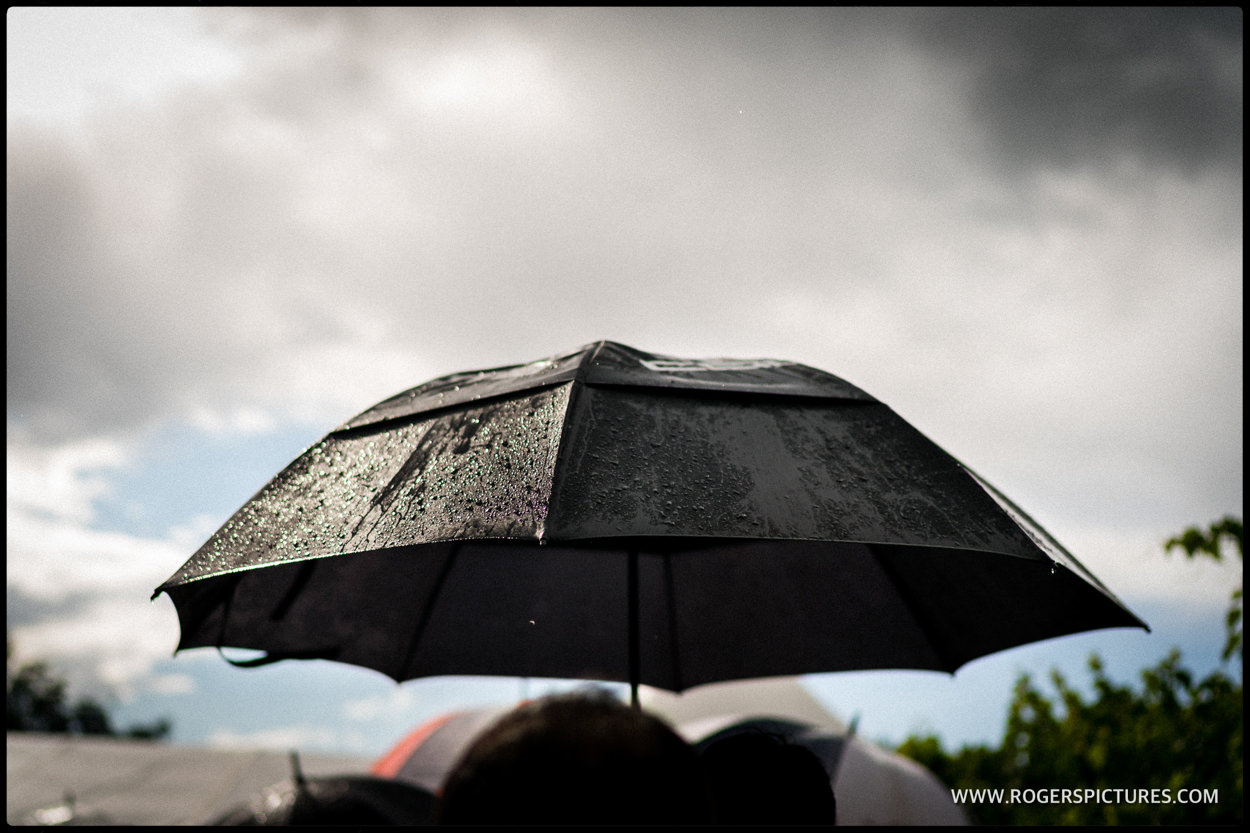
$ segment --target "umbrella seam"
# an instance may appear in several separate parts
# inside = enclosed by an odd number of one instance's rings
[[[397,498],[399,491],[406,485],[414,471],[418,472],[417,478],[425,477],[425,468],[431,458],[432,452],[427,440],[435,423],[430,421],[417,439],[414,447],[402,464],[394,472],[379,492],[370,499],[368,508],[352,529],[349,538],[349,542],[355,542],[366,522],[376,509],[377,514],[365,534],[365,541],[377,527]]]
[[[677,612],[673,586],[672,563],[672,553],[662,553],[664,567],[665,587],[668,602],[669,626],[671,645],[670,649],[674,690],[679,691],[683,690],[678,634]]]
[[[403,662],[398,669],[398,673],[394,678],[398,680],[408,679],[407,672],[412,663],[427,628],[442,587],[451,571],[452,565],[463,544],[459,541],[452,541],[449,546],[448,552],[432,589],[428,596],[422,611],[421,617],[414,629],[409,646]]]
[[[924,640],[930,647],[947,673],[953,674],[958,667],[965,663],[953,663],[948,651],[940,647],[933,639],[930,623],[920,623],[919,608],[916,603],[916,598],[900,580],[888,559],[884,559],[875,552],[875,547],[870,547],[873,559],[887,577],[897,593],[904,602],[906,609],[912,612],[912,619],[920,625],[918,629]]]
[[[216,642],[216,646],[219,652],[224,645],[226,634],[226,630],[230,613],[239,585],[243,577],[241,574],[237,577],[230,581],[230,589],[228,594],[222,607],[221,622]]]
[[[638,697],[638,690],[641,680],[641,648],[638,565],[639,556],[638,549],[630,547],[627,556],[627,592],[628,614],[627,621],[628,633],[627,638],[631,704],[635,709],[640,708]]]
[[[547,540],[547,521],[552,512],[552,503],[558,491],[556,482],[562,470],[560,463],[564,458],[569,440],[567,427],[581,388],[578,384],[581,372],[579,367],[577,377],[565,384],[568,391],[564,412],[560,418],[559,437],[555,445],[555,451],[547,458],[551,475],[548,479],[548,492],[545,498],[545,510],[538,524],[537,537],[540,544],[545,544]]]
[[[347,424],[331,431],[329,435],[337,437],[353,437],[390,430],[441,416],[445,413],[452,412],[504,400],[515,399],[522,395],[531,395],[569,384],[575,377],[571,377],[542,384],[503,391],[471,399],[435,406],[428,409],[353,425]]]

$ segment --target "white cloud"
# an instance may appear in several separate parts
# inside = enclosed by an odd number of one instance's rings
[[[104,108],[158,99],[180,85],[220,81],[240,72],[243,64],[241,55],[224,42],[207,40],[199,36],[193,10],[172,8],[135,9],[87,6],[72,8],[15,7],[6,13],[9,116],[79,126]]]
[[[271,728],[249,732],[239,732],[226,728],[217,729],[209,735],[205,745],[211,748],[238,750],[268,750],[312,752],[317,751],[331,753],[370,756],[376,753],[362,734],[354,731],[337,729],[319,725],[298,724]]]
[[[8,628],[21,656],[50,662],[63,671],[74,687],[95,691],[102,686],[126,700],[133,694],[135,684],[150,672],[156,663],[170,656],[178,639],[177,619],[168,600],[149,602],[150,593],[186,557],[183,547],[177,541],[150,539],[122,532],[96,529],[94,501],[111,493],[108,475],[129,463],[132,449],[112,440],[92,439],[41,448],[11,434],[8,446],[8,488],[6,502],[6,590],[19,610],[10,609]]]
[[[49,601],[61,600],[76,594],[114,594],[135,593],[137,598],[144,599],[185,557],[176,544],[170,541],[145,539],[124,533],[98,530],[71,522],[46,519],[10,506],[7,516],[8,585],[39,599]]]
[[[450,677],[421,678],[389,689],[378,695],[344,701],[341,712],[349,721],[369,725],[396,725],[397,738],[414,726],[452,710],[517,704],[523,700],[554,692],[589,686],[614,688],[619,694],[625,691],[623,685],[539,678],[531,679],[495,677]]]
[[[1213,622],[1228,608],[1232,591],[1243,584],[1242,562],[1235,558],[1217,562],[1208,558],[1188,559],[1180,550],[1166,555],[1163,546],[1165,540],[1182,532],[1183,528],[1169,529],[1137,526],[1120,529],[1073,524],[1061,541],[1071,552],[1123,601],[1133,600],[1139,603],[1164,602],[1189,608],[1197,616],[1214,613]],[[1204,524],[1218,519],[1195,520],[1191,525]]]
[[[10,426],[6,447],[6,502],[11,517],[14,511],[33,512],[79,523],[90,521],[93,516],[92,501],[109,493],[106,471],[124,466],[129,460],[129,449],[116,439],[101,437],[82,438],[52,447],[41,447],[27,441],[24,430]]]
[[[410,712],[415,703],[415,696],[412,688],[397,687],[382,695],[349,701],[343,706],[343,712],[348,720],[366,722],[375,721],[383,717],[394,717]]]
[[[258,408],[246,406],[236,407],[225,413],[213,410],[207,403],[200,402],[195,405],[188,421],[194,427],[214,435],[233,435],[271,432],[275,429],[277,422],[273,416]]]
[[[171,674],[162,674],[150,676],[144,681],[144,688],[156,694],[165,696],[193,694],[196,690],[196,685],[193,677],[187,674],[175,673]]]
[[[191,553],[198,549],[221,525],[221,519],[210,515],[198,515],[185,522],[170,529],[168,534],[168,538],[172,546],[182,553]]]
[[[456,116],[458,126],[480,129],[535,132],[554,139],[566,131],[571,114],[564,81],[549,56],[542,49],[514,38],[494,40],[483,40],[424,56],[407,49],[392,49],[385,54],[380,67],[386,87],[396,101],[416,108],[418,112],[436,119]]]
[[[247,733],[241,733],[228,729],[219,729],[210,735],[207,743],[208,747],[226,749],[277,749],[306,748],[317,746],[334,745],[338,738],[335,729],[302,725],[278,727]]]
[[[126,702],[131,699],[157,663],[169,659],[178,640],[177,620],[170,603],[137,601],[131,594],[108,594],[88,598],[74,608],[29,624],[12,627],[10,633],[22,657],[46,661],[68,680],[72,690],[97,692],[102,689]]]

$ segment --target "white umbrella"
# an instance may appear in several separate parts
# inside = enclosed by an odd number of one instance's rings
[[[752,728],[776,732],[813,749],[831,774],[838,807],[838,825],[964,825],[969,823],[961,807],[955,804],[948,788],[930,771],[913,760],[854,735],[848,727],[806,691],[796,676],[724,683],[699,687],[680,695],[644,686],[640,695],[643,707],[669,720],[686,739],[694,743]]]

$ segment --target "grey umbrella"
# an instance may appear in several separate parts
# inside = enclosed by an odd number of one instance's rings
[[[155,592],[172,596],[182,625],[179,647],[226,646],[264,650],[266,659],[325,658],[374,668],[398,680],[435,675],[496,675],[618,680],[676,691],[720,680],[872,668],[955,669],[974,658],[1021,644],[1097,628],[1145,626],[1069,553],[1005,497],[873,397],[836,376],[796,363],[773,360],[690,360],[654,355],[605,340],[544,361],[442,377],[386,400],[345,423],[296,459],[248,502]]]

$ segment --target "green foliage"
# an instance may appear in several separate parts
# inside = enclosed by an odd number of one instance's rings
[[[13,645],[6,635],[6,731],[29,731],[123,737],[157,740],[167,737],[173,725],[165,718],[148,725],[134,725],[123,731],[115,729],[104,707],[88,697],[71,704],[67,698],[65,682],[51,673],[46,663],[34,662],[15,667]]]
[[[1189,528],[1179,535],[1168,540],[1164,549],[1169,553],[1174,549],[1182,549],[1190,559],[1202,555],[1208,556],[1217,561],[1223,560],[1226,544],[1235,548],[1238,559],[1244,560],[1243,549],[1243,525],[1240,519],[1227,516],[1204,530],[1196,527]],[[1226,643],[1222,653],[1223,659],[1228,660],[1234,655],[1242,656],[1243,589],[1239,588],[1232,592],[1231,606],[1226,616]]]
[[[1243,558],[1243,525],[1241,520],[1229,515],[1205,529],[1192,527],[1165,542],[1165,549],[1170,552],[1173,548],[1182,548],[1190,558],[1199,555],[1207,555],[1218,561],[1223,559],[1224,543],[1235,546],[1239,558]]]
[[[1175,648],[1160,663],[1142,672],[1139,690],[1110,681],[1097,655],[1088,660],[1094,695],[1087,700],[1056,670],[1049,675],[1053,693],[1049,698],[1025,674],[1017,680],[1002,743],[996,748],[974,745],[948,755],[936,737],[909,738],[898,750],[928,767],[952,789],[1020,790],[1084,789],[1161,790],[1154,797],[1170,796],[1172,803],[1084,799],[1049,803],[988,800],[962,804],[974,821],[987,824],[1235,824],[1243,819],[1243,694],[1241,681],[1232,679],[1223,667],[1197,681]],[[1232,548],[1241,557],[1242,529],[1240,519],[1226,518],[1205,530],[1192,528],[1167,542],[1167,548],[1180,547],[1191,556],[1204,555],[1220,559]],[[1233,608],[1239,615],[1228,617],[1224,661],[1241,654],[1240,623],[1241,590],[1233,594]],[[1180,790],[1218,790],[1218,802],[1179,803]]]

